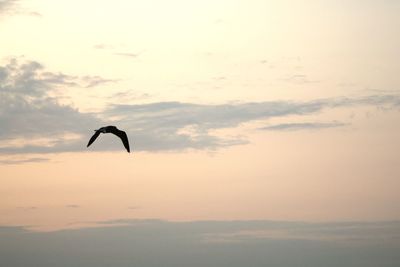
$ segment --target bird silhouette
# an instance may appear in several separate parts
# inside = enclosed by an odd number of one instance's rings
[[[127,134],[123,131],[119,130],[116,126],[108,126],[104,127],[101,127],[101,128],[97,130],[93,130],[95,131],[95,133],[90,139],[87,145],[88,148],[97,138],[100,134],[101,133],[111,133],[119,137],[122,141],[122,142],[128,153],[130,153],[129,141],[128,140]]]

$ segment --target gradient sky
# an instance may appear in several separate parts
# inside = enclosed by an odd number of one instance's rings
[[[379,221],[400,220],[400,156],[400,74],[400,34],[400,1],[227,1],[98,1],[2,0],[0,4],[0,200],[0,226],[23,226],[37,230],[51,230],[80,227],[98,222],[124,218],[139,219],[156,218],[173,221],[218,220]],[[125,153],[120,141],[109,135],[103,135],[87,150],[86,144],[94,129],[106,125],[116,125],[128,133],[134,152]]]

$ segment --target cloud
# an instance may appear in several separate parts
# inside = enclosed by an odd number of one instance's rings
[[[84,76],[79,78],[82,82],[82,85],[87,88],[93,87],[105,84],[114,83],[118,82],[118,80],[112,79],[108,79],[98,76]]]
[[[94,129],[106,125],[116,125],[127,132],[132,146],[134,150],[149,151],[196,149],[216,149],[222,147],[248,143],[246,136],[218,136],[213,134],[214,130],[236,127],[244,123],[292,115],[303,115],[316,114],[326,109],[357,106],[374,106],[382,108],[398,108],[400,104],[400,95],[393,94],[348,98],[344,97],[320,99],[300,102],[288,101],[275,101],[220,104],[199,104],[179,102],[162,102],[143,104],[111,104],[104,110],[97,113],[84,113],[70,106],[61,104],[53,94],[55,90],[61,90],[68,87],[87,87],[115,81],[95,76],[73,76],[62,73],[49,72],[39,62],[13,59],[0,68],[0,123],[2,127],[0,134],[0,154],[54,153],[86,150],[86,144]],[[341,122],[323,123],[312,122],[308,123],[282,124],[268,127],[263,130],[273,130],[316,129],[342,126]],[[104,135],[89,149],[100,151],[121,149],[120,141]],[[113,97],[129,97],[129,92],[124,91],[119,95]]]
[[[141,54],[139,53],[134,53],[120,52],[116,52],[118,53],[114,53],[114,55],[123,56],[123,57],[136,58]]]
[[[36,206],[29,206],[25,207],[18,207],[16,208],[21,209],[25,211],[34,211],[38,209]]]
[[[75,76],[69,75],[59,72],[57,73],[45,71],[44,66],[38,62],[32,61],[20,60],[16,58],[12,58],[5,66],[0,66],[0,86],[2,93],[21,93],[33,96],[40,96],[45,95],[50,91],[58,87],[63,87],[67,86],[74,87],[93,87],[105,83],[116,82],[117,80],[108,79],[98,76]]]
[[[0,164],[11,165],[15,165],[27,163],[37,163],[49,161],[49,159],[45,158],[34,157],[32,158],[26,158],[8,159],[0,159]]]
[[[224,242],[250,242],[262,240],[307,240],[328,241],[332,242],[341,241],[349,243],[377,242],[387,242],[387,239],[392,239],[400,245],[400,221],[364,222],[329,222],[315,223],[295,221],[278,221],[256,220],[220,221],[197,221],[179,222],[167,221],[156,219],[115,219],[117,220],[101,221],[97,222],[97,227],[112,226],[123,226],[140,228],[146,226],[150,228],[161,227],[165,229],[169,227],[174,228],[175,226],[183,231],[190,229],[192,233],[198,242],[221,241],[225,238]]]
[[[317,122],[297,123],[286,123],[273,125],[260,128],[259,127],[260,130],[281,131],[292,131],[309,129],[310,130],[323,129],[327,128],[340,127],[348,125],[347,123],[338,122],[334,121],[336,122],[325,123]]]
[[[397,95],[389,96],[375,96],[356,98],[343,98],[321,99],[302,102],[278,101],[250,103],[207,105],[177,102],[164,102],[135,105],[112,105],[101,114],[105,117],[118,117],[117,123],[135,137],[137,150],[178,150],[188,148],[202,149],[206,148],[213,149],[220,147],[247,143],[246,139],[242,137],[223,137],[212,135],[212,130],[236,127],[247,122],[291,115],[305,115],[314,114],[326,109],[359,105],[368,105],[392,107],[398,105],[400,101]],[[319,128],[339,126],[340,123],[315,124],[292,125],[298,127]],[[280,125],[281,130],[287,129],[289,125],[284,126]],[[189,134],[180,130],[190,128]]]
[[[352,267],[360,266],[369,267],[379,266],[386,267],[400,265],[400,256],[398,252],[400,245],[400,222],[349,222],[321,223],[262,221],[208,221],[172,222],[157,220],[114,220],[96,227],[48,232],[31,232],[22,227],[0,227],[0,257],[4,266],[85,266],[90,267],[115,266],[119,267],[138,266],[163,266],[167,267],[180,266],[218,266],[223,267],[264,266],[289,267],[301,266],[318,267],[322,266],[333,267],[339,266]]]
[[[150,98],[151,96],[150,94],[146,93],[139,93],[132,90],[128,90],[126,91],[121,91],[110,96],[109,99],[112,100],[116,101],[115,100],[119,102],[124,101],[141,100]]]
[[[255,227],[249,223],[249,227],[245,227],[245,223],[240,230],[239,228],[225,232],[224,231],[205,234],[205,242],[211,242],[236,243],[257,241],[260,240],[298,240],[311,241],[340,242],[343,244],[359,244],[387,242],[387,239],[395,239],[400,245],[400,235],[394,233],[400,229],[400,222],[387,221],[389,222],[345,222],[323,223],[312,223],[288,222],[284,223],[280,222],[269,224],[266,222]]]
[[[65,206],[66,208],[70,208],[75,209],[76,208],[80,208],[80,205],[73,204],[70,204]]]
[[[27,15],[35,17],[42,17],[42,16],[39,12],[26,10],[22,7],[19,5],[20,1],[18,0],[0,0],[0,15]]]
[[[93,46],[94,49],[99,50],[119,50],[124,49],[125,45],[121,44],[117,46],[108,44],[101,43]],[[114,52],[112,53],[113,55],[125,57],[130,58],[137,58],[144,52],[142,51],[140,52],[135,53],[129,52]]]
[[[16,0],[1,0],[0,3],[0,14],[5,14],[14,12],[18,2],[20,1]]]
[[[100,43],[102,44],[97,44],[92,47],[95,49],[101,49],[99,50],[106,49],[113,49],[114,47],[113,45],[105,44],[104,44]]]
[[[197,149],[208,148],[214,149],[220,147],[246,143],[246,139],[235,137],[227,138],[223,138],[212,135],[210,131],[217,129],[235,127],[243,123],[258,119],[263,119],[271,117],[293,114],[307,114],[322,109],[323,103],[318,102],[314,102],[303,104],[295,104],[287,102],[268,102],[235,104],[210,105],[175,102],[161,102],[157,103],[134,105],[114,105],[104,111],[102,115],[106,117],[118,117],[118,124],[129,132],[136,139],[136,149],[141,150],[179,150],[189,148],[195,148]],[[183,133],[179,130],[191,126],[191,134]]]
[[[280,80],[291,83],[298,84],[306,84],[315,83],[319,83],[319,81],[315,80],[310,80],[307,75],[301,74],[292,74],[294,75],[289,75],[284,78],[280,79]]]
[[[0,134],[0,153],[23,153],[69,151],[77,150],[80,145],[79,136],[87,133],[83,130],[89,127],[95,127],[100,121],[92,115],[80,113],[77,109],[59,103],[55,97],[51,97],[50,94],[53,90],[70,86],[75,86],[80,82],[78,78],[60,73],[53,73],[45,71],[42,65],[37,62],[29,61],[21,63],[16,59],[13,59],[4,66],[0,67],[0,123],[2,127]],[[43,141],[47,139],[48,143]]]

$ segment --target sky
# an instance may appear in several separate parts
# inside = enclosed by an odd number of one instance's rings
[[[0,233],[15,241],[12,246],[2,242],[0,246],[8,257],[8,266],[27,266],[12,256],[20,250],[35,255],[34,240],[47,240],[42,249],[71,235],[71,242],[88,242],[97,235],[103,241],[125,232],[135,237],[137,224],[145,226],[143,237],[151,244],[156,241],[147,228],[169,226],[159,231],[160,242],[164,242],[169,229],[188,242],[187,254],[193,254],[208,235],[217,235],[223,239],[227,255],[235,254],[235,248],[227,245],[241,243],[246,251],[258,248],[245,265],[265,266],[262,252],[292,246],[299,240],[302,250],[298,255],[289,247],[290,262],[283,262],[284,257],[276,256],[276,266],[296,266],[297,257],[305,258],[310,247],[322,242],[321,260],[329,261],[340,255],[351,264],[340,266],[367,266],[353,259],[356,254],[371,255],[369,249],[377,252],[376,262],[383,266],[398,266],[399,258],[383,262],[394,248],[399,248],[398,235],[391,239],[400,219],[400,163],[398,138],[400,134],[400,56],[398,52],[400,45],[400,2],[392,0],[378,1],[301,0],[135,1],[100,1],[0,0],[0,213]],[[327,234],[320,238],[319,227],[341,228],[345,223],[358,235],[372,225],[380,230],[365,238],[365,243],[354,245],[351,238],[337,242],[337,235]],[[109,134],[100,136],[88,149],[86,145],[94,130],[107,125],[114,125],[127,132],[133,152],[127,154],[119,139]],[[212,254],[208,264],[193,258],[193,266],[235,266]],[[64,266],[102,266],[97,262],[88,263],[84,259]],[[44,262],[45,254],[38,254],[36,265],[54,266],[52,261]],[[279,234],[269,235],[272,222],[278,222]],[[374,241],[377,236],[385,240],[382,252]],[[142,266],[152,266],[151,257],[143,256]],[[352,246],[357,251],[343,255],[345,246]],[[303,261],[305,266],[320,266],[320,262]],[[329,254],[327,240],[334,242],[333,254]],[[302,233],[304,224],[313,229],[311,234]],[[61,244],[54,253],[63,260]],[[123,258],[119,266],[129,265],[129,258]],[[188,264],[183,262],[168,261],[171,266]],[[177,251],[169,251],[165,255],[171,258]],[[20,233],[31,241],[21,242]],[[205,224],[200,234],[196,224]],[[98,252],[108,247],[92,248]],[[280,247],[283,238],[287,243]]]

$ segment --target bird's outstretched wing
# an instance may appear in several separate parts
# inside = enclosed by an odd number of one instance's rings
[[[100,134],[100,131],[96,131],[95,133],[90,139],[87,145],[88,148],[96,139]]]
[[[127,151],[128,152],[130,153],[130,150],[129,143],[127,135],[124,131],[118,130],[116,131],[112,131],[112,133],[116,135],[122,140],[123,144]]]

